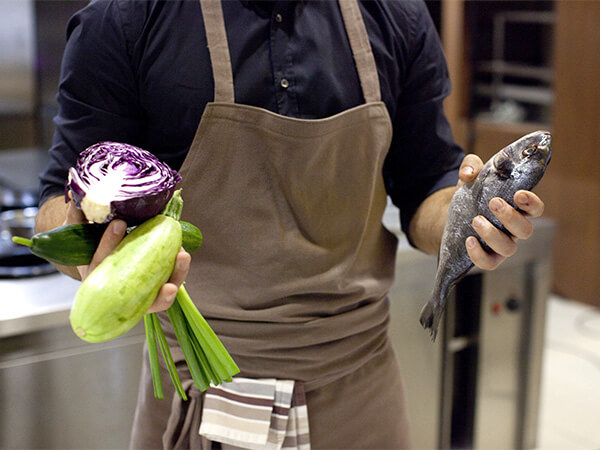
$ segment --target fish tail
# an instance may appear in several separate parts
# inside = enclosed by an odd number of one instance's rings
[[[453,284],[442,277],[439,277],[430,299],[424,306],[421,312],[420,319],[420,323],[425,329],[430,331],[431,339],[435,342],[442,316],[446,308],[448,294]]]
[[[421,312],[420,318],[420,322],[424,329],[429,329],[432,341],[435,341],[437,336],[439,325],[444,309],[439,306],[436,302],[431,300],[426,303]]]

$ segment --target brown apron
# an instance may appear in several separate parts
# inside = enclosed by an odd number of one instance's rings
[[[184,219],[196,224],[203,232],[204,244],[194,256],[186,284],[187,290],[241,369],[241,376],[258,378],[267,377],[296,380],[305,383],[312,447],[395,448],[408,446],[408,431],[401,379],[387,336],[389,314],[386,296],[393,279],[396,239],[380,222],[387,202],[381,171],[392,137],[391,120],[381,99],[377,70],[357,0],[338,0],[366,103],[325,119],[305,120],[282,116],[264,109],[236,103],[224,20],[219,0],[200,0],[214,75],[215,101],[207,104],[192,144],[180,172],[183,178]],[[154,400],[148,367],[144,367],[131,444],[133,448],[155,448],[163,445],[168,448],[200,448],[203,444],[198,434],[202,395],[190,387],[191,402]],[[165,314],[160,317],[185,381],[189,376]],[[174,395],[167,374],[163,376],[166,397]]]

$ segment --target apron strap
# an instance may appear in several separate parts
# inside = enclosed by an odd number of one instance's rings
[[[214,101],[234,103],[234,90],[232,70],[223,14],[220,0],[200,0],[213,72],[215,88]],[[374,57],[365,26],[359,7],[358,0],[338,0],[343,20],[355,62],[364,98],[366,103],[377,102],[381,100],[380,85]]]
[[[380,101],[381,97],[379,81],[377,70],[374,57],[366,29],[357,0],[338,0],[343,19],[355,62],[365,101],[367,103]]]
[[[222,9],[220,0],[200,0],[206,33],[207,42],[210,55],[215,89],[214,96],[214,102],[223,102],[234,103],[234,88],[229,49]]]

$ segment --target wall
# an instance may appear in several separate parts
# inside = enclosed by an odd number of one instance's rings
[[[553,149],[553,159],[549,167],[551,176],[546,184],[540,187],[547,204],[547,215],[558,220],[558,230],[555,248],[555,291],[563,296],[600,306],[600,68],[600,1],[556,1],[555,54],[555,99],[553,124],[554,136]]]
[[[33,0],[0,0],[0,149],[30,146],[34,144],[35,136],[34,116],[35,98],[35,88],[34,67],[35,61]]]

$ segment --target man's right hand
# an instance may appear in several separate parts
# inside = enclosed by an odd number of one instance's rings
[[[127,226],[123,220],[116,219],[110,222],[102,237],[97,249],[89,265],[73,267],[57,266],[57,269],[69,276],[83,281],[107,256],[111,254],[125,235]],[[85,217],[71,200],[67,205],[62,197],[56,197],[45,202],[39,210],[36,226],[36,232],[45,231],[63,225],[79,223],[85,223]],[[162,311],[168,309],[172,304],[179,288],[184,281],[188,273],[191,261],[191,256],[182,247],[176,258],[174,270],[169,280],[161,288],[155,300],[149,309],[147,313]],[[63,213],[62,223],[58,221],[61,209]]]

